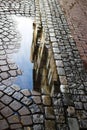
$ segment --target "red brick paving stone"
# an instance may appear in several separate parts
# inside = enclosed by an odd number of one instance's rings
[[[0,120],[0,130],[4,130],[8,128],[9,128],[9,126],[6,120],[4,119],[2,120]]]
[[[4,108],[1,110],[2,115],[5,117],[7,117],[13,114],[13,110],[12,112],[11,108],[9,108],[8,106]]]
[[[87,50],[87,1],[85,0],[78,0],[80,1],[74,0],[68,0],[70,1],[66,0],[61,0],[60,2],[62,6],[64,11],[69,25],[71,29],[72,34],[76,42],[77,47],[80,53],[81,59],[82,59],[86,69],[87,69],[87,54],[86,54],[87,52],[84,50]]]
[[[28,125],[32,125],[33,124],[31,116],[27,115],[29,116],[21,116],[21,122],[22,124],[27,126]]]

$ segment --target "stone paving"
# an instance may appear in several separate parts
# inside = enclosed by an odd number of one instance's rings
[[[80,1],[74,0],[68,0],[70,1],[66,0],[60,0],[60,3],[64,11],[67,18],[68,23],[71,29],[72,33],[77,45],[77,47],[80,53],[80,56],[82,59],[87,70],[87,1],[83,0],[78,0]]]
[[[82,62],[74,40],[73,39],[68,25],[63,12],[61,8],[58,0],[30,0],[32,1],[26,0],[0,0],[0,130],[44,130],[73,130],[71,129],[79,130],[79,128],[87,128],[87,73]],[[12,54],[18,51],[20,47],[20,36],[17,31],[14,21],[12,19],[11,15],[17,15],[27,17],[31,17],[36,23],[38,26],[42,21],[42,25],[44,28],[46,37],[45,38],[46,45],[49,45],[49,40],[51,44],[53,51],[55,62],[61,85],[59,93],[52,96],[46,94],[28,90],[26,89],[21,90],[19,86],[12,84],[12,80],[14,80],[14,78],[22,73],[20,69],[12,59]]]

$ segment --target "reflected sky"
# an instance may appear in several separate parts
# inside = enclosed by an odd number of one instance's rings
[[[12,16],[14,21],[16,22],[17,31],[19,31],[19,33],[21,36],[21,43],[20,47],[21,46],[17,54],[16,52],[13,57],[13,59],[14,59],[16,63],[22,71],[22,75],[18,76],[16,79],[15,83],[19,85],[20,85],[21,88],[27,88],[32,89],[33,85],[33,81],[32,72],[33,65],[30,61],[30,51],[32,42],[33,30],[33,24],[31,19],[26,17],[24,17]]]

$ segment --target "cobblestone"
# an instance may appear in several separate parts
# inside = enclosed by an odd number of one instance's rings
[[[54,112],[52,107],[45,107],[45,115],[47,119],[54,119],[55,117],[54,116]]]
[[[31,116],[21,116],[21,121],[23,125],[32,125],[33,124]]]
[[[55,122],[51,120],[45,120],[45,130],[49,130],[50,129],[55,130]]]
[[[58,0],[30,0],[32,1],[26,0],[11,0],[13,1],[7,0],[1,0],[0,3],[0,130],[12,129],[21,130],[50,130],[48,129],[57,130],[55,129],[62,130],[68,130],[68,128],[71,130],[80,128],[85,129],[87,128],[87,105],[86,101],[87,87],[87,72],[83,65],[83,63],[80,58],[78,51],[82,47],[77,48],[76,44],[73,38],[68,25],[64,14]],[[23,89],[21,90],[20,86],[16,85],[17,84],[12,84],[12,80],[17,76],[22,74],[22,70],[18,66],[12,59],[12,54],[13,54],[19,51],[21,38],[19,33],[17,32],[15,24],[11,16],[14,15],[32,18],[35,22],[37,26],[42,22],[42,25],[44,29],[45,35],[45,43],[49,46],[50,42],[52,45],[52,51],[54,56],[55,64],[57,67],[56,69],[61,86],[68,86],[67,87],[67,92],[62,88],[65,92],[61,91],[61,87],[58,94],[55,94],[51,96],[43,94],[35,91],[31,91],[27,89]],[[73,106],[77,115],[70,113]],[[85,46],[83,44],[82,46],[86,52]],[[78,121],[80,125],[78,127]]]
[[[48,96],[44,96],[46,95],[42,96],[43,104],[47,106],[51,106],[51,98]]]
[[[2,120],[0,120],[0,129],[4,130],[2,129],[8,129],[9,127],[9,126],[6,120],[4,119]]]
[[[21,103],[17,102],[18,101],[13,101],[10,105],[11,108],[16,111],[22,107]]]
[[[2,109],[1,112],[4,117],[7,117],[13,114],[13,111],[8,107],[6,107]]]
[[[29,108],[23,107],[18,111],[20,115],[29,115],[30,113],[31,112],[27,109]]]
[[[12,99],[12,98],[6,95],[4,95],[1,99],[2,102],[7,105],[10,103],[11,103]]]

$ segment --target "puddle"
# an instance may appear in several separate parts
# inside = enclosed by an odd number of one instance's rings
[[[32,42],[33,32],[33,23],[31,19],[29,18],[24,17],[12,16],[13,19],[16,23],[17,31],[19,31],[19,33],[21,36],[21,43],[20,47],[21,46],[18,52],[19,53],[15,53],[12,58],[14,59],[16,63],[22,71],[22,75],[16,77],[15,84],[19,85],[21,88],[25,88],[32,89],[33,85],[33,71],[32,73],[33,69],[33,65],[30,60],[30,51]]]

